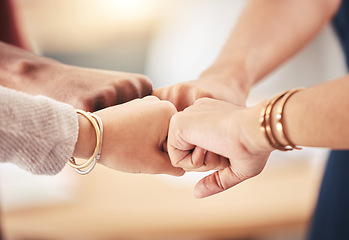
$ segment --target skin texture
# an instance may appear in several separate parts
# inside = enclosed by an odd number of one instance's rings
[[[236,108],[244,106],[250,87],[261,79],[289,58],[310,41],[315,34],[328,22],[336,10],[340,1],[336,0],[311,0],[307,1],[299,0],[251,0],[248,4],[218,57],[208,69],[202,73],[198,79],[157,90],[153,94],[161,99],[172,101],[178,109],[182,110],[191,105],[196,99],[204,97],[214,98],[236,104]],[[126,73],[102,71],[68,66],[49,59],[37,56],[1,43],[0,48],[0,81],[3,86],[26,92],[33,95],[40,94],[48,96],[60,101],[69,103],[78,108],[93,111],[149,94],[151,90],[150,82],[144,76]],[[144,159],[145,154],[151,156],[157,156],[161,155],[158,150],[162,148],[167,130],[154,124],[154,118],[158,112],[148,115],[144,107],[135,107],[134,111],[130,112],[124,109],[119,109],[125,116],[108,109],[99,112],[108,129],[104,146],[101,163],[113,168],[129,172],[162,172],[161,167],[153,163],[161,160],[155,157],[149,165],[144,163],[150,158]],[[206,196],[228,188],[243,180],[258,174],[264,165],[255,164],[260,157],[258,153],[247,149],[248,144],[242,140],[255,135],[251,132],[231,146],[235,147],[234,158],[240,154],[243,160],[252,153],[252,166],[259,165],[256,169],[243,169],[241,159],[235,160],[236,164],[232,165],[231,156],[213,149],[208,152],[196,142],[190,144],[201,147],[189,154],[205,155],[207,160],[202,161],[210,167],[196,166],[194,161],[194,166],[187,168],[191,170],[206,170],[212,168],[222,171],[229,170],[234,176],[222,172],[223,176],[233,176],[229,181],[215,177],[218,188],[208,193],[196,193],[199,197]],[[151,137],[150,146],[144,149],[144,136]],[[125,159],[130,157],[134,160],[134,169]],[[241,136],[241,132],[234,128],[236,132],[232,132],[233,136]],[[177,167],[181,161],[176,159],[175,155],[173,162]],[[197,118],[197,125],[201,124],[205,118]],[[218,154],[222,157],[206,157],[211,154]],[[218,119],[213,120],[210,125],[219,123]],[[93,149],[93,143],[89,143],[87,149]],[[152,124],[161,130],[161,135],[158,130],[152,128]],[[88,154],[77,151],[77,156]],[[236,121],[237,127],[244,117]],[[116,150],[113,146],[121,146],[121,150]],[[140,117],[137,110],[145,114]],[[235,166],[238,166],[238,171],[233,171]],[[148,133],[138,137],[139,133]],[[117,124],[118,118],[123,120]],[[123,124],[125,128],[117,128]],[[212,136],[212,132],[208,132],[208,136]],[[116,136],[108,135],[114,132]],[[121,141],[118,137],[126,138]],[[113,119],[114,114],[119,117]],[[226,132],[219,130],[226,136]],[[117,137],[119,132],[124,133]],[[235,111],[240,116],[240,111]],[[184,149],[187,154],[189,149]],[[130,137],[127,131],[132,133]],[[215,112],[213,107],[210,111]]]
[[[168,140],[168,151],[173,165],[182,168],[187,171],[198,171],[219,170],[204,178],[195,186],[194,193],[197,198],[206,197],[221,192],[232,187],[241,182],[257,175],[262,171],[270,154],[274,150],[269,144],[264,134],[260,129],[260,118],[262,110],[268,101],[264,101],[254,106],[249,108],[211,99],[199,99],[194,104],[183,111],[174,115],[171,119]],[[286,103],[284,110],[284,126],[290,140],[298,146],[330,148],[331,149],[349,149],[349,144],[347,140],[349,133],[349,114],[347,110],[349,106],[349,98],[347,93],[349,89],[349,75],[341,78],[323,83],[293,94]],[[275,118],[276,112],[272,111],[272,119],[274,130],[276,125]],[[282,143],[283,138],[275,133],[276,138]],[[280,102],[278,102],[273,109],[277,109]]]
[[[153,94],[161,99],[173,102],[180,111],[193,104],[194,100],[204,97],[208,97],[233,103],[244,106],[251,87],[284,62],[291,57],[309,42],[331,18],[338,8],[341,0],[282,0],[278,1],[272,0],[250,0],[247,4],[231,34],[216,59],[196,80],[181,83],[155,90]]]
[[[99,163],[113,169],[125,172],[132,173],[167,174],[179,176],[185,173],[182,168],[173,167],[166,151],[163,146],[166,145],[169,123],[172,116],[176,111],[175,107],[169,102],[160,100],[153,96],[149,96],[142,99],[138,99],[119,105],[111,107],[95,112],[102,120],[104,128],[104,134],[101,155]],[[73,156],[80,158],[87,158],[92,155],[95,145],[95,131],[86,118],[79,116],[79,135]]]
[[[150,80],[145,75],[122,72],[92,69],[77,67],[63,64],[51,59],[35,55],[31,53],[4,43],[0,43],[0,85],[21,91],[33,95],[42,95],[50,97],[56,100],[70,104],[74,107],[88,111],[95,111],[107,107],[122,103],[151,94],[152,88]]]
[[[243,86],[239,84],[240,82],[236,80],[226,81],[222,81],[227,77],[214,72],[204,72],[198,79],[177,84],[167,87],[157,89],[152,93],[160,99],[171,101],[176,107],[178,111],[183,111],[187,107],[193,104],[196,99],[207,97],[221,100],[241,105],[244,105],[246,97],[245,90],[242,90]]]
[[[197,80],[181,83],[154,91],[154,95],[174,103],[179,111],[189,106],[183,113],[176,114],[171,122],[169,133],[169,154],[174,165],[192,171],[202,171],[212,169],[219,170],[199,182],[194,191],[196,197],[205,197],[225,190],[240,182],[256,175],[262,170],[271,150],[260,133],[258,123],[261,105],[257,105],[260,109],[253,111],[256,107],[243,111],[250,88],[304,47],[330,20],[339,7],[341,0],[311,0],[307,1],[299,0],[250,0],[246,6],[232,32],[217,58],[210,67],[203,72]],[[295,130],[290,133],[290,138],[297,144],[307,146],[327,146],[336,148],[340,147],[338,142],[333,141],[339,131],[332,132],[325,137],[332,138],[332,142],[321,142],[321,137],[317,134],[324,131],[323,127],[332,121],[324,122],[317,121],[325,114],[327,119],[338,105],[326,98],[324,102],[315,101],[317,108],[312,105],[314,99],[319,100],[323,99],[327,92],[318,92],[301,99],[309,104],[300,105],[288,103],[289,111],[300,117],[298,121],[286,120],[291,129],[294,123],[297,129],[303,129],[307,125],[310,132],[304,131],[300,133]],[[208,111],[201,111],[204,107],[202,103],[191,105],[195,100],[202,97],[208,97],[226,101],[232,103],[233,110],[229,110],[227,106],[222,107],[222,103],[218,103]],[[340,84],[336,87],[332,86],[335,93],[334,100],[343,95],[337,94],[338,86],[347,91],[346,86]],[[306,114],[312,113],[308,109],[313,109],[318,114],[305,118]],[[304,93],[297,93],[292,99],[302,95]],[[345,126],[338,122],[335,127]],[[298,134],[303,134],[303,138],[297,138]],[[313,142],[315,135],[318,142]],[[306,137],[312,139],[305,142]],[[206,104],[212,104],[205,99]],[[303,115],[296,114],[301,111]],[[228,167],[223,166],[228,163]],[[327,91],[323,89],[318,91]],[[211,156],[215,154],[220,156]]]
[[[259,113],[254,111],[250,113],[246,108],[229,103],[212,99],[204,98],[196,101],[194,104],[183,111],[174,115],[171,120],[168,139],[168,151],[173,165],[182,168],[187,171],[200,171],[217,170],[217,171],[199,181],[194,190],[194,195],[199,198],[206,197],[225,190],[239,183],[260,173],[264,167],[269,155],[273,149],[267,143],[259,129]],[[253,128],[246,128],[245,124],[247,120],[251,122],[248,126]],[[249,139],[250,136],[256,137],[259,140]]]

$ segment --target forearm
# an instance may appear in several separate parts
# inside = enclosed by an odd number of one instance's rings
[[[349,99],[348,95],[349,87],[349,74],[339,79],[320,84],[296,93],[292,95],[286,103],[284,109],[284,126],[287,136],[291,142],[298,146],[315,147],[321,147],[335,149],[349,149],[349,141],[347,141],[349,134],[349,129],[348,125],[349,119],[349,113],[347,110],[349,107]],[[247,109],[243,114],[244,120],[241,120],[244,131],[243,141],[248,148],[252,146],[253,149],[258,151],[264,148],[269,148],[269,144],[264,133],[261,131],[259,119],[262,111],[268,102],[267,100],[255,106]],[[271,115],[271,124],[273,128],[273,132],[279,142],[286,145],[285,139],[276,131],[276,112],[282,102],[278,101],[273,108]]]
[[[349,129],[348,125],[349,119],[349,100],[348,96],[349,86],[349,74],[339,79],[321,84],[300,92],[291,97],[285,108],[285,123],[288,129],[290,139],[300,146],[321,147],[325,147],[333,149],[349,149],[349,141],[347,141],[349,134]]]
[[[52,59],[40,56],[34,54],[4,43],[0,42],[0,85],[27,93],[31,95],[44,95],[59,101],[67,103],[77,108],[90,111],[94,111],[117,104],[123,103],[133,99],[149,95],[152,91],[151,81],[145,75],[131,73],[85,68],[64,64]]]
[[[226,81],[236,80],[240,80],[244,90],[248,91],[250,87],[261,79],[307,44],[330,19],[337,9],[340,2],[339,0],[311,0],[307,1],[299,0],[251,0],[246,6],[235,27],[218,57],[214,63],[202,74],[204,75],[219,71]]]

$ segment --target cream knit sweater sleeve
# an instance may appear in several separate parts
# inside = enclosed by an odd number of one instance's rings
[[[32,96],[10,89],[0,87],[0,162],[11,162],[22,168],[35,174],[41,174],[52,175],[57,173],[63,168],[73,152],[78,135],[78,118],[73,107],[42,96]]]

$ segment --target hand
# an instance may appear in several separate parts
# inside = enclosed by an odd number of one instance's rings
[[[175,107],[169,102],[160,100],[153,96],[149,96],[142,99],[137,99],[127,103],[108,108],[95,112],[102,120],[104,128],[104,133],[100,163],[110,168],[124,172],[135,173],[168,174],[178,176],[185,174],[183,169],[174,167],[172,165],[167,152],[163,147],[166,143],[169,123],[172,116],[176,111]],[[75,148],[74,156],[79,157],[88,158],[92,153],[94,149],[95,140],[95,134],[92,126],[87,120],[82,117],[79,118],[80,126],[79,138]]]
[[[77,108],[86,110],[91,112],[122,103],[151,94],[152,88],[150,80],[146,76],[139,74],[102,70],[90,69],[64,65],[60,70],[55,68],[57,71],[48,75],[53,75],[50,81],[46,81],[44,86],[39,88],[36,84],[32,85],[32,88],[26,88],[26,91],[31,91],[36,94],[46,95],[57,100],[68,103]]]
[[[182,112],[177,113],[171,118],[168,140],[168,151],[172,164],[176,167],[180,167],[187,171],[200,171],[217,170],[217,171],[199,181],[194,190],[195,196],[199,198],[209,196],[225,190],[239,183],[260,173],[264,167],[271,151],[273,150],[268,144],[259,128],[259,115],[262,107],[254,108],[247,108],[221,101],[210,99],[199,99],[191,106],[187,108]]]
[[[42,95],[50,97],[56,100],[68,103],[77,108],[92,112],[103,108],[122,103],[151,94],[152,90],[152,86],[150,81],[145,75],[121,72],[91,69],[66,65],[51,59],[35,55],[31,53],[15,47],[0,42],[0,84],[4,86],[28,93],[32,95]]]
[[[160,88],[153,91],[153,95],[154,95],[163,100],[167,100],[172,102],[176,107],[178,111],[182,111],[187,107],[193,104],[196,99],[207,97],[225,101],[239,105],[244,106],[245,104],[248,93],[244,88],[244,87],[241,83],[241,81],[236,78],[227,77],[222,74],[217,73],[217,71],[207,71],[202,74],[198,79],[181,83],[176,84],[168,87]]]

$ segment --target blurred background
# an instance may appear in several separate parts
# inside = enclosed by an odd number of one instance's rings
[[[221,194],[204,199],[198,200],[193,197],[192,190],[196,182],[205,175],[199,173],[189,173],[180,178],[167,176],[135,175],[118,172],[99,166],[87,176],[80,176],[68,167],[55,177],[34,176],[11,165],[0,164],[0,200],[2,215],[0,221],[5,239],[16,240],[48,239],[57,240],[95,240],[150,240],[154,239],[169,240],[280,240],[298,240],[305,239],[318,191],[328,150],[306,148],[302,151],[287,153],[274,153],[262,174]],[[152,79],[154,88],[194,79],[213,61],[227,38],[245,4],[245,0],[72,0],[16,0],[22,29],[35,52],[69,64],[94,68],[143,73]],[[248,100],[249,105],[286,89],[315,84],[344,75],[345,68],[340,48],[331,26],[326,26],[307,48],[253,89]]]

